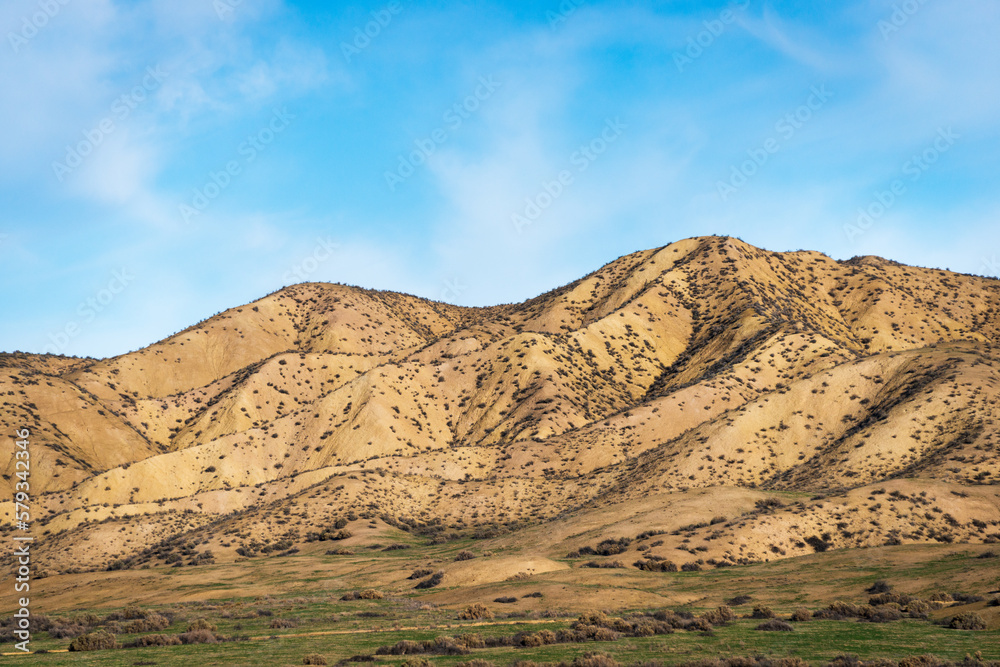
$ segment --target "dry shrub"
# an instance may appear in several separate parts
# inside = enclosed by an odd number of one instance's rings
[[[71,642],[68,650],[74,652],[81,651],[89,651],[113,649],[119,648],[119,645],[114,635],[104,630],[97,630],[97,631],[79,636]]]
[[[579,656],[573,660],[570,667],[620,667],[618,662],[613,658],[605,653],[593,652],[586,652],[583,656]]]
[[[870,597],[868,604],[872,606],[879,606],[894,603],[905,607],[913,598],[906,594],[890,592],[884,592]]]
[[[218,638],[213,631],[206,629],[197,629],[199,630],[190,631],[180,634],[179,639],[184,645],[193,644],[218,643]]]
[[[765,631],[793,631],[794,627],[788,622],[773,618],[760,624],[756,628],[756,630]]]
[[[750,618],[755,619],[773,619],[775,616],[774,612],[769,607],[758,605],[754,606]]]
[[[49,628],[48,633],[54,639],[74,638],[86,633],[88,628],[81,624],[71,623],[70,624],[58,625]]]
[[[669,560],[643,559],[638,559],[633,565],[639,569],[644,571],[657,572],[677,572],[679,568],[675,563]]]
[[[169,626],[170,622],[166,617],[152,611],[144,618],[132,620],[114,624],[119,628],[119,634],[132,634],[146,632],[152,632],[162,630]]]
[[[432,667],[432,663],[425,658],[417,657],[409,657],[401,663],[402,667]]]
[[[456,663],[456,667],[496,667],[495,663],[486,660],[480,659],[474,659],[469,661]]]
[[[470,551],[466,550],[462,550],[455,556],[455,561],[464,561],[473,559],[476,557],[474,553]]]
[[[316,653],[308,654],[304,656],[302,664],[307,665],[327,665],[328,663],[326,659],[323,655]]]
[[[424,652],[424,647],[422,643],[409,640],[401,640],[391,646],[387,646],[379,647],[376,651],[376,655],[410,655],[419,654]]]
[[[188,633],[198,631],[206,630],[212,632],[216,632],[217,627],[204,618],[198,618],[188,624],[187,631]]]
[[[407,579],[414,580],[421,579],[430,575],[433,574],[433,571],[429,569],[416,569]]]
[[[459,614],[458,619],[461,620],[492,620],[494,617],[493,613],[484,605],[480,603],[476,603],[469,606]]]
[[[623,562],[619,560],[609,561],[593,561],[593,560],[581,565],[580,567],[598,569],[623,569],[626,567]]]
[[[296,627],[298,623],[297,619],[287,618],[274,618],[268,626],[272,629],[279,629]]]
[[[796,622],[803,622],[811,620],[812,616],[810,612],[807,609],[801,608],[794,611],[791,616],[789,620]]]
[[[729,606],[723,605],[702,615],[706,620],[714,625],[718,625],[730,622],[736,619],[737,617],[735,613]]]
[[[105,622],[134,620],[139,619],[146,618],[151,612],[142,609],[137,605],[131,604],[127,605],[122,611],[113,612],[106,617]]]
[[[985,621],[982,616],[974,612],[965,612],[949,619],[948,623],[948,627],[953,629],[970,630],[985,630],[987,626]]]
[[[346,593],[341,597],[341,601],[366,600],[377,600],[384,599],[385,595],[382,592],[371,589],[367,589],[362,591],[354,591]]]

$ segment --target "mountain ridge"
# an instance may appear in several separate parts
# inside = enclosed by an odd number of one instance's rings
[[[997,398],[1000,282],[866,257],[837,261],[815,251],[769,252],[729,237],[701,237],[622,256],[580,279],[519,304],[464,308],[399,293],[303,282],[221,313],[136,352],[96,361],[0,354],[5,429],[27,426],[34,432],[33,489],[45,529],[58,536],[42,548],[55,571],[104,567],[112,561],[155,566],[150,534],[207,539],[219,560],[241,558],[226,530],[260,541],[303,543],[307,524],[322,525],[344,511],[379,517],[432,535],[532,524],[647,497],[662,500],[664,525],[673,525],[668,507],[694,488],[834,495],[847,512],[879,521],[858,491],[885,486],[910,499],[910,486],[948,492],[951,511],[920,515],[915,506],[874,531],[835,527],[846,522],[816,500],[806,504],[815,520],[808,530],[785,509],[752,513],[724,528],[697,527],[668,546],[684,552],[683,541],[724,532],[701,545],[716,562],[736,562],[807,553],[814,532],[830,545],[850,547],[944,539],[979,541],[999,536]],[[295,507],[294,529],[279,521]],[[12,457],[1,484],[12,486]],[[0,503],[0,514],[9,517],[12,503]]]

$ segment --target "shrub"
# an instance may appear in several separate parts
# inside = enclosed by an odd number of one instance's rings
[[[297,626],[299,622],[295,619],[287,618],[275,618],[270,622],[269,627],[273,629],[292,628]]]
[[[641,559],[636,561],[633,565],[639,569],[644,571],[659,572],[677,572],[679,568],[676,564],[668,560],[659,560],[651,559],[645,560]]]
[[[801,608],[794,611],[791,616],[790,620],[796,622],[802,622],[809,621],[812,617],[811,613],[807,609]]]
[[[414,580],[421,579],[430,575],[433,574],[433,570],[427,569],[416,569],[407,579]]]
[[[953,629],[970,630],[985,630],[987,626],[985,621],[982,616],[974,612],[966,612],[950,618],[947,626]]]
[[[379,647],[376,651],[376,655],[406,655],[419,654],[424,652],[424,646],[419,642],[408,640],[401,640],[391,646],[385,646]]]
[[[787,622],[777,619],[772,619],[758,625],[755,629],[762,631],[793,631],[794,627]]]
[[[69,651],[73,652],[82,651],[89,651],[113,649],[119,648],[119,645],[114,635],[104,630],[98,630],[94,632],[81,635],[72,641],[69,646]]]
[[[905,606],[910,603],[912,597],[908,595],[900,593],[884,592],[870,597],[868,604],[874,606],[878,606],[893,603]]]
[[[367,589],[362,591],[355,591],[344,594],[341,598],[342,601],[365,600],[373,600],[384,599],[385,595],[382,592],[371,589]]]
[[[682,571],[700,571],[702,568],[700,564],[696,562],[690,562],[682,564],[681,568]]]
[[[773,619],[775,616],[774,612],[768,607],[757,605],[753,607],[754,608],[749,618],[756,619]]]
[[[701,616],[714,625],[718,625],[730,622],[736,619],[736,615],[730,607],[723,605],[714,610],[705,613]]]
[[[576,657],[571,664],[571,667],[619,667],[619,663],[613,658],[605,653],[593,652],[588,652],[581,656]]]
[[[429,578],[419,582],[415,587],[415,589],[426,589],[434,587],[440,584],[444,576],[444,571],[438,571]]]
[[[486,660],[480,659],[474,659],[469,661],[456,663],[456,667],[496,667],[495,663]]]
[[[537,591],[521,596],[524,598],[539,598],[543,597],[543,593]]]
[[[726,601],[727,606],[740,606],[749,602],[753,599],[750,595],[740,594]]]
[[[598,555],[604,556],[617,555],[623,553],[627,550],[632,540],[629,538],[622,537],[617,539],[608,539],[601,541],[593,551]]]
[[[50,637],[56,639],[75,638],[87,632],[87,627],[72,622],[71,624],[59,625],[51,627],[48,631]]]
[[[141,636],[125,644],[125,648],[138,648],[156,646],[169,646],[183,644],[178,636],[163,634],[151,634]]]
[[[480,603],[476,603],[469,606],[462,612],[458,616],[459,620],[478,620],[482,619],[487,620],[492,620],[494,617],[493,613],[484,605]]]
[[[626,567],[620,560],[615,560],[613,561],[590,561],[581,565],[581,567],[599,569],[621,569]]]
[[[891,591],[891,586],[886,580],[879,579],[872,583],[865,591],[872,594],[887,593]]]
[[[304,656],[302,664],[307,665],[326,665],[328,664],[326,659],[322,654],[314,653]]]
[[[516,603],[519,598],[508,596],[503,596],[494,599],[494,602],[504,604]]]
[[[186,645],[194,644],[217,643],[218,639],[213,631],[206,629],[197,629],[199,630],[190,631],[179,635],[179,638],[182,643]]]
[[[187,628],[187,632],[191,632],[205,630],[212,632],[216,631],[217,627],[213,624],[203,618],[199,618],[190,623]]]
[[[455,561],[465,561],[473,559],[476,557],[474,553],[470,551],[466,550],[462,550],[455,556]]]
[[[402,662],[402,667],[432,667],[432,663],[425,658],[417,657],[410,657]]]

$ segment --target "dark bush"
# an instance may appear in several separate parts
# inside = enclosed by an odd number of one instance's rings
[[[774,612],[768,607],[758,605],[753,608],[750,618],[755,619],[773,619],[775,616]]]
[[[887,593],[891,591],[891,586],[886,580],[879,579],[872,583],[865,591],[871,594]]]
[[[772,619],[760,624],[756,627],[757,630],[764,631],[793,631],[794,627],[790,624],[788,622],[777,619]]]
[[[504,604],[516,603],[519,598],[508,596],[500,596],[502,597],[495,598],[493,602]]]
[[[581,567],[599,569],[621,569],[626,567],[620,560],[615,560],[613,561],[590,561],[581,565]]]
[[[645,560],[641,559],[636,561],[633,565],[641,570],[655,572],[677,572],[679,568],[676,564],[668,560],[657,560],[651,559]]]
[[[417,569],[407,578],[411,580],[421,579],[430,575],[433,574],[433,570],[427,569]]]
[[[125,644],[124,647],[129,648],[138,648],[156,646],[169,646],[183,644],[179,636],[163,634],[150,634],[141,636]]]
[[[749,602],[753,599],[750,595],[740,594],[726,601],[727,606],[740,606]]]
[[[432,588],[440,584],[444,577],[444,571],[438,571],[428,578],[418,583],[415,587],[415,589],[425,589]]]
[[[303,665],[327,665],[328,663],[326,659],[322,654],[314,653],[304,656],[303,661]]]
[[[474,553],[470,551],[466,550],[462,550],[455,556],[455,561],[464,561],[473,559],[476,557]]]

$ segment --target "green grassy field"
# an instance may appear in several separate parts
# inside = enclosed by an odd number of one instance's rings
[[[603,651],[623,664],[651,661],[669,665],[705,658],[754,655],[795,656],[818,666],[846,652],[867,659],[929,654],[955,662],[979,651],[986,660],[1000,660],[1000,607],[988,606],[1000,579],[999,560],[978,558],[983,549],[953,545],[887,548],[862,555],[846,551],[701,572],[649,573],[632,568],[605,570],[573,568],[475,586],[447,586],[417,591],[405,577],[417,561],[453,561],[453,551],[475,544],[430,545],[397,552],[362,552],[346,558],[304,554],[286,558],[256,559],[235,564],[91,574],[86,585],[129,596],[141,610],[169,617],[169,627],[141,634],[181,635],[194,620],[206,619],[227,642],[66,653],[71,638],[55,639],[46,631],[35,630],[31,648],[44,653],[0,657],[2,663],[28,662],[40,665],[301,665],[306,654],[322,654],[330,665],[406,640],[418,641],[474,633],[484,637],[569,628],[581,613],[600,610],[617,617],[666,609],[697,615],[714,609],[736,595],[751,595],[752,602],[732,607],[741,618],[707,632],[677,630],[671,634],[527,647],[481,648],[462,656],[422,655],[433,663],[447,666],[477,658],[505,666],[517,661],[568,662],[589,651]],[[864,604],[869,597],[865,590],[876,579],[887,580],[898,590],[927,599],[942,591],[977,594],[987,599],[959,606],[939,603],[927,620],[906,618],[888,623],[814,619],[795,623],[792,632],[757,631],[760,621],[747,618],[755,604],[764,604],[786,620],[795,609],[819,610],[838,600]],[[122,604],[69,604],[58,610],[49,605],[40,611],[60,625],[89,613],[104,620]],[[398,574],[381,599],[341,600],[342,596],[389,570]],[[989,629],[976,631],[950,629],[934,622],[963,611],[975,611],[986,619]],[[459,612],[469,603],[485,603],[496,616],[492,620],[458,621]],[[679,604],[614,604],[614,599],[686,600]],[[43,580],[50,591],[77,588],[76,579]],[[171,591],[178,601],[159,605],[147,586]],[[276,592],[268,595],[233,595],[236,588],[250,584]],[[388,665],[402,664],[404,656],[377,656],[376,661]],[[323,563],[335,563],[344,573],[332,580]],[[494,602],[499,595],[518,598],[512,605]],[[119,634],[118,641],[124,645],[141,635]],[[476,567],[490,568],[490,556],[482,555]],[[536,591],[546,591],[538,597],[525,597]],[[8,641],[1,651],[14,650]]]

